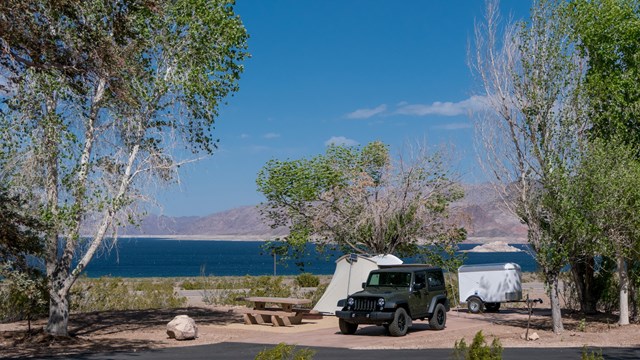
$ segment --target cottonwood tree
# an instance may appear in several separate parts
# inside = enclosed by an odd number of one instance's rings
[[[629,292],[630,284],[627,264],[632,258],[637,258],[640,250],[640,245],[637,240],[640,236],[640,188],[637,183],[640,176],[640,162],[636,161],[637,149],[619,140],[613,139],[606,140],[596,139],[590,143],[588,160],[581,164],[578,183],[582,192],[583,207],[589,222],[593,225],[602,245],[602,254],[616,259],[619,287],[619,325],[629,325]]]
[[[620,288],[620,308],[619,325],[629,324],[628,294],[629,290],[628,265],[640,261],[637,244],[640,238],[632,225],[638,209],[634,208],[634,189],[640,188],[640,178],[628,175],[637,165],[633,163],[640,161],[640,59],[640,9],[636,0],[575,0],[570,2],[568,14],[571,19],[578,47],[588,59],[588,68],[586,74],[586,86],[589,101],[587,106],[594,125],[590,135],[594,140],[592,156],[608,168],[598,169],[585,164],[593,178],[591,183],[602,187],[590,187],[593,192],[587,199],[592,199],[597,206],[589,208],[590,219],[600,232],[600,242],[605,250],[603,254],[616,258]],[[635,151],[635,159],[628,159],[627,146]],[[610,223],[604,224],[599,216],[606,216]],[[625,164],[628,169],[619,168],[619,164]]]
[[[286,239],[289,245],[300,247],[312,240],[319,245],[336,245],[344,251],[368,254],[391,254],[410,255],[419,253],[425,244],[456,244],[466,238],[466,233],[451,217],[450,205],[464,194],[456,183],[446,161],[445,153],[441,151],[429,154],[424,146],[409,155],[392,158],[386,145],[380,142],[373,142],[363,147],[330,146],[324,154],[307,159],[281,161],[270,160],[258,174],[257,181],[258,188],[267,198],[261,209],[263,218],[275,227],[288,225],[290,232]]]
[[[117,227],[136,218],[136,205],[145,198],[153,184],[175,181],[180,165],[198,156],[212,153],[216,144],[212,130],[219,106],[225,97],[237,90],[237,81],[242,70],[241,62],[246,56],[246,32],[240,20],[234,13],[231,1],[178,0],[172,1],[18,1],[9,0],[0,4],[0,70],[3,76],[2,84],[0,130],[3,169],[14,191],[24,192],[40,206],[42,219],[49,225],[45,235],[45,260],[50,300],[47,333],[66,336],[69,313],[68,295],[71,287],[107,238],[117,235]]]
[[[554,201],[558,198],[560,186],[551,175],[555,171],[571,176],[572,166],[577,160],[573,158],[589,125],[583,113],[583,98],[580,91],[584,69],[584,60],[576,50],[568,35],[568,22],[560,14],[560,3],[555,1],[538,1],[534,3],[529,21],[518,23],[508,23],[501,29],[497,1],[488,1],[485,23],[476,25],[475,47],[471,54],[473,71],[478,75],[488,110],[477,117],[477,133],[482,150],[481,157],[509,209],[528,226],[528,239],[543,273],[550,297],[554,333],[561,333],[563,329],[559,297],[558,276],[566,262],[567,242],[572,239],[570,232],[561,230],[554,225],[563,214],[554,210],[562,208]]]

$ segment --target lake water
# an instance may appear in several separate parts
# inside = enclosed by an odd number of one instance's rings
[[[273,275],[274,271],[273,257],[269,254],[263,254],[261,241],[173,240],[146,238],[120,238],[116,249],[109,251],[104,250],[98,253],[90,263],[85,272],[88,277],[110,276],[115,277],[192,277],[204,274],[220,276]],[[518,263],[526,272],[536,271],[537,264],[527,251],[507,253],[468,253],[464,264],[476,264],[510,262]],[[304,271],[318,275],[333,274],[336,260],[342,255],[336,252],[319,256],[310,248],[311,255],[304,259],[305,263]],[[278,264],[275,271],[279,275],[297,275],[302,271],[292,262],[286,266]],[[476,245],[462,244],[460,250],[468,250]],[[525,250],[527,245],[513,245]],[[402,259],[406,262],[414,262],[409,259]]]

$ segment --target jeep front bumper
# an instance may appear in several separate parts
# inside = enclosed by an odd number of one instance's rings
[[[379,324],[393,321],[394,317],[394,312],[386,312],[376,311],[372,312],[358,311],[336,311],[336,317],[337,317],[351,323],[366,324]]]

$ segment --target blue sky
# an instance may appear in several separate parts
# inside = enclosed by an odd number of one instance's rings
[[[294,159],[323,153],[329,142],[362,145],[378,140],[390,145],[392,153],[409,143],[426,143],[431,146],[445,144],[455,148],[455,168],[466,182],[483,181],[475,161],[476,155],[473,145],[473,126],[468,114],[479,105],[473,96],[477,87],[467,63],[467,46],[472,39],[474,22],[482,19],[484,8],[483,0],[268,0],[237,0],[236,10],[250,34],[249,49],[252,56],[246,63],[239,91],[221,109],[215,132],[220,141],[218,150],[211,158],[189,165],[183,170],[180,185],[172,186],[159,196],[160,213],[172,216],[206,215],[246,205],[256,205],[263,200],[255,185],[256,174],[269,159]],[[501,8],[504,16],[526,17],[531,0],[502,0]]]

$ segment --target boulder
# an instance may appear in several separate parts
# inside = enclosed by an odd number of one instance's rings
[[[538,332],[534,332],[529,334],[527,339],[526,340],[531,341],[535,341],[541,338],[540,337],[537,333]],[[521,339],[525,339],[525,333],[522,333],[520,336]]]
[[[191,340],[197,338],[197,327],[195,321],[187,315],[178,315],[172,320],[167,324],[167,333],[170,338],[174,338],[177,340]]]

